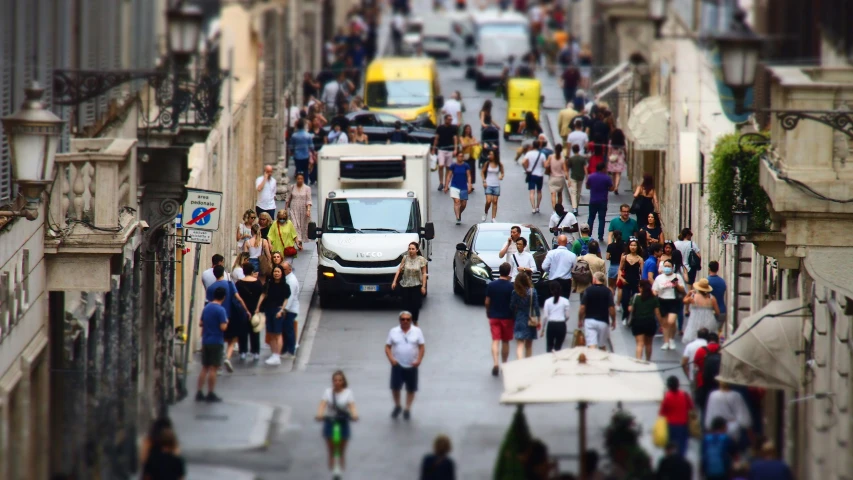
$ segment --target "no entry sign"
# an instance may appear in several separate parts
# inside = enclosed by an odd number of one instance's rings
[[[183,228],[190,228],[198,230],[206,230],[213,231],[218,230],[220,209],[222,196],[222,192],[202,190],[189,189],[185,203],[183,204],[182,221]]]

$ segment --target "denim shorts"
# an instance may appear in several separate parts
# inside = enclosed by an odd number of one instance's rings
[[[468,189],[461,189],[453,187],[450,187],[450,197],[455,199],[464,200],[468,200]]]
[[[323,433],[323,437],[327,439],[331,439],[333,435],[333,430],[334,424],[332,420],[327,418],[328,419],[324,419]],[[350,436],[350,425],[349,420],[342,420],[339,422],[341,429],[341,440],[349,440]]]
[[[543,177],[540,176],[530,175],[530,180],[527,182],[528,186],[528,190],[536,190],[541,191],[543,186]]]
[[[619,264],[613,264],[609,266],[607,275],[609,279],[610,278],[613,279],[617,278],[619,268]]]
[[[500,196],[500,186],[487,186],[484,191],[485,195],[498,196]]]

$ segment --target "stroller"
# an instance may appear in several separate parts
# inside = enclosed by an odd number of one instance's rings
[[[501,132],[497,127],[490,125],[482,130],[481,137],[482,149],[478,161],[478,170],[482,170],[483,166],[488,162],[488,158],[489,152],[495,152],[496,155],[499,155],[499,144]]]

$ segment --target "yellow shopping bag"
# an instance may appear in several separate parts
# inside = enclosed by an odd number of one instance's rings
[[[478,145],[476,145],[471,148],[471,159],[474,160],[479,160],[482,150],[482,146]]]
[[[652,432],[653,442],[656,447],[663,448],[667,446],[668,440],[668,425],[665,417],[658,417],[654,425]]]

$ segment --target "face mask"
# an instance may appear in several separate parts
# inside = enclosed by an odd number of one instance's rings
[[[673,269],[670,267],[664,267],[663,271],[664,273],[664,274],[668,275],[672,274]]]
[[[282,218],[278,219],[278,221],[281,225],[282,224],[286,223],[286,219],[280,219]]]

